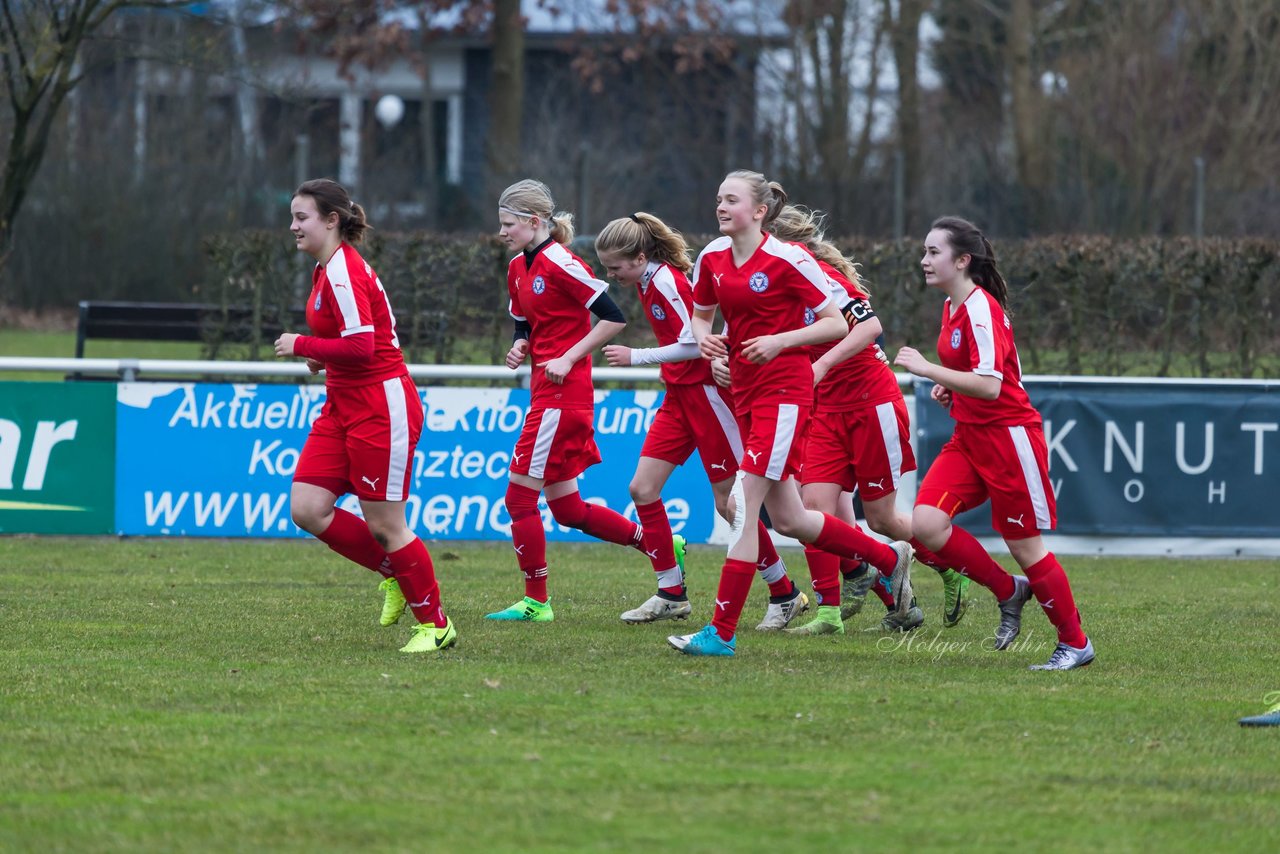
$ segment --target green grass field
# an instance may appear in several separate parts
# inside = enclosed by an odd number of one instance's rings
[[[481,615],[518,599],[520,585],[509,545],[438,544],[432,548],[461,645],[434,658],[399,654],[409,623],[381,630],[375,579],[312,542],[16,538],[0,539],[0,849],[8,851],[404,850],[513,851],[553,850],[748,851],[1019,848],[1025,850],[1274,850],[1280,841],[1280,729],[1242,730],[1236,718],[1261,711],[1261,694],[1280,687],[1276,664],[1280,561],[1067,559],[1097,657],[1095,666],[1072,673],[1029,673],[1053,647],[1048,622],[1030,605],[1019,650],[996,654],[982,647],[997,620],[993,600],[981,593],[960,627],[940,630],[938,579],[918,566],[916,587],[930,619],[905,639],[856,631],[878,621],[882,606],[870,602],[846,636],[800,639],[752,632],[765,604],[759,584],[748,606],[735,660],[690,659],[665,646],[667,633],[694,631],[707,618],[721,553],[709,547],[690,550],[696,620],[626,627],[617,615],[650,594],[651,572],[639,555],[615,547],[551,545],[553,625],[487,624]],[[787,551],[795,576],[808,586],[801,554]]]

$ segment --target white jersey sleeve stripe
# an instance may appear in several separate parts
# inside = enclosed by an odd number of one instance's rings
[[[668,268],[664,267],[654,277],[651,282],[651,287],[656,287],[659,293],[681,322],[681,329],[677,338],[678,343],[696,343],[691,324],[691,317],[677,289],[674,278]]]
[[[325,268],[331,294],[342,316],[343,322],[342,336],[363,332],[372,331],[372,326],[362,326],[343,247],[339,246]]]
[[[813,297],[817,302],[808,306],[816,312],[825,308],[832,298],[834,285],[808,252],[798,246],[787,244],[770,235],[765,241],[763,248],[765,252],[788,262],[792,268],[809,282],[817,292]]]
[[[546,257],[575,279],[592,289],[593,293],[583,305],[589,308],[608,287],[608,283],[595,278],[559,243],[553,243],[544,253]]]
[[[979,356],[979,362],[972,372],[979,375],[990,376],[1003,379],[1002,373],[996,364],[996,353],[992,318],[989,304],[981,288],[975,288],[965,303],[971,333],[975,341]]]

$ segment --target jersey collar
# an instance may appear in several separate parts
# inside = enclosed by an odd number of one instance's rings
[[[530,269],[537,255],[545,248],[553,242],[553,238],[548,236],[545,240],[532,250],[527,249],[523,251],[524,259],[526,263],[526,269]]]
[[[647,266],[639,281],[642,291],[646,290],[653,278],[662,266],[660,262],[650,261]]]

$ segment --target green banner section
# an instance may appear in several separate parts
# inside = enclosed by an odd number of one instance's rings
[[[116,383],[90,383],[0,382],[0,534],[19,533],[58,534],[104,534],[114,531],[114,483],[115,477]]]

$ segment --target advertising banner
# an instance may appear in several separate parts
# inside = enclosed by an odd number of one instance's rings
[[[1280,536],[1280,511],[1275,500],[1280,481],[1280,384],[1260,382],[1122,382],[1063,380],[1025,382],[1028,394],[1042,414],[1049,453],[1050,478],[1057,500],[1058,532],[1066,535],[1272,538]],[[953,423],[947,412],[929,399],[930,382],[916,382],[919,465],[924,473],[952,432]],[[959,522],[980,535],[991,534],[989,504],[958,517]]]
[[[103,383],[0,382],[0,533],[79,534],[107,534],[114,529],[113,485],[115,452],[115,384]]]
[[[292,477],[311,422],[319,415],[326,396],[322,385],[191,384],[125,383],[118,385],[119,446],[116,485],[116,528],[121,534],[278,537],[305,536],[290,520],[288,496]],[[507,539],[510,523],[504,502],[510,453],[518,439],[529,397],[527,389],[419,388],[425,411],[424,432],[417,449],[407,515],[411,528],[425,539]],[[582,497],[636,518],[627,490],[647,431],[661,401],[661,391],[596,391],[595,438],[605,462],[588,470],[579,482]],[[711,491],[696,455],[672,477],[664,493],[673,529],[695,543],[710,538],[715,515]],[[580,532],[557,526],[543,504],[544,527],[561,540],[591,540]],[[340,506],[358,513],[358,501],[351,494],[340,499]]]

